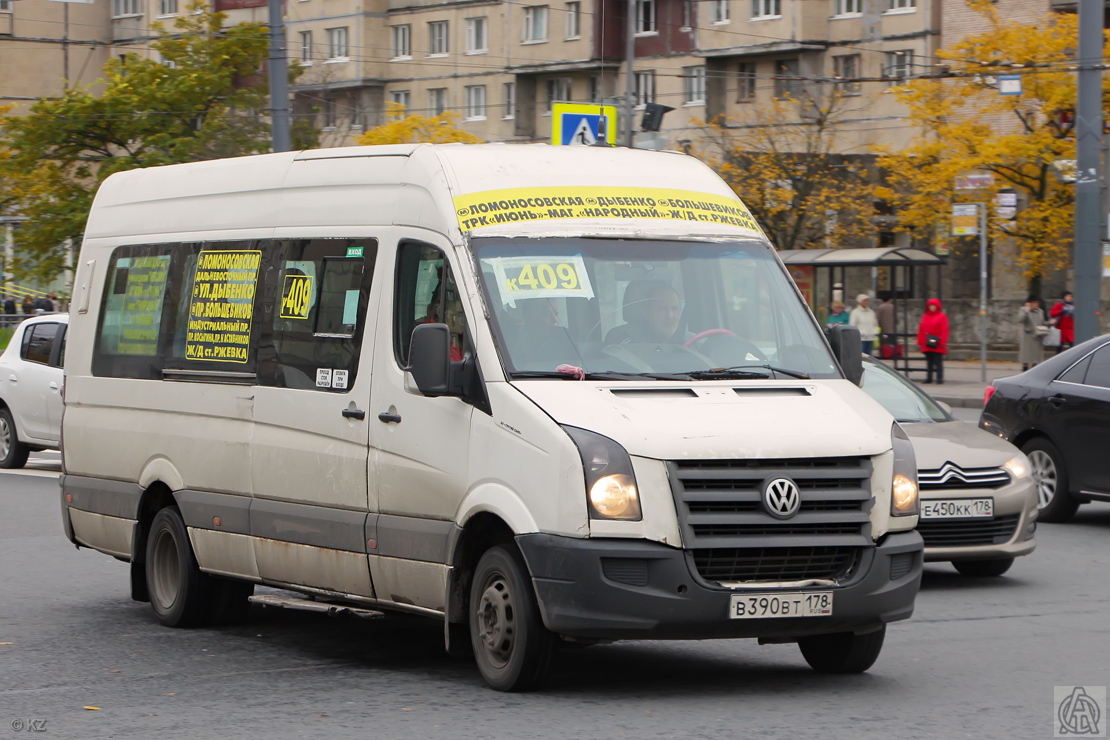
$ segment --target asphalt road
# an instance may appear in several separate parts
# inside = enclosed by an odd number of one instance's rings
[[[443,654],[439,624],[400,615],[371,622],[257,608],[250,625],[212,630],[171,630],[157,625],[147,605],[129,601],[126,565],[90,550],[76,550],[61,535],[57,484],[48,461],[29,473],[0,473],[0,573],[0,738],[27,736],[30,722],[45,719],[45,735],[68,738],[469,738],[899,738],[1052,738],[1054,685],[1110,685],[1110,505],[1084,506],[1072,524],[1041,526],[1037,553],[1018,561],[1007,576],[983,582],[966,579],[945,564],[928,566],[914,619],[891,626],[883,654],[869,674],[825,678],[809,670],[793,645],[758,646],[754,641],[630,642],[564,652],[546,691],[509,696],[486,689],[472,664]]]

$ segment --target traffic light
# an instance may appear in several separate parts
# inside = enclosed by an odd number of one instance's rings
[[[645,106],[641,124],[641,131],[658,132],[660,129],[663,116],[668,112],[675,109],[669,106],[653,103],[646,103]]]

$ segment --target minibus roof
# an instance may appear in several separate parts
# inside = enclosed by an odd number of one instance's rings
[[[435,230],[460,243],[464,235],[485,236],[592,235],[664,238],[764,238],[754,219],[724,181],[699,160],[679,153],[602,147],[507,144],[410,144],[309,150],[131,170],[110,176],[98,191],[85,233],[88,239],[190,234],[207,239],[206,233],[260,236],[259,230],[284,227],[402,225]]]

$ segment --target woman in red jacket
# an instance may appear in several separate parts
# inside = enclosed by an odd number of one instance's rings
[[[917,337],[918,348],[925,354],[927,366],[927,376],[924,383],[929,384],[934,383],[943,384],[943,359],[946,352],[949,335],[949,321],[947,315],[943,313],[941,301],[935,298],[927,300],[926,311],[921,320]]]
[[[1056,355],[1064,350],[1074,346],[1074,308],[1072,292],[1065,292],[1061,301],[1055,304],[1050,311],[1051,324],[1060,330],[1060,342],[1055,349]]]

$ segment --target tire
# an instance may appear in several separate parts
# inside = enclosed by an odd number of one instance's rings
[[[16,469],[24,467],[28,459],[30,452],[29,446],[19,441],[15,423],[10,410],[5,407],[0,407],[0,469]]]
[[[205,622],[210,616],[212,601],[212,580],[199,570],[182,517],[176,505],[160,509],[153,519],[147,540],[146,563],[146,575],[151,605],[157,618],[163,625],[182,628],[197,626]]]
[[[1014,558],[1005,558],[1003,559],[953,561],[952,564],[961,575],[972,577],[998,577],[1007,572],[1014,562]]]
[[[882,649],[886,629],[885,624],[880,630],[861,635],[850,633],[839,633],[803,638],[799,640],[799,646],[806,661],[817,672],[832,674],[848,674],[865,672],[874,664]]]
[[[1056,446],[1046,438],[1037,437],[1023,445],[1022,450],[1030,459],[1038,497],[1038,521],[1049,522],[1066,522],[1072,518],[1080,503],[1070,495],[1069,479],[1063,458]]]
[[[538,685],[549,670],[555,647],[555,638],[543,625],[526,565],[516,546],[495,546],[482,555],[475,571],[471,586],[468,610],[471,641],[477,664],[482,676],[491,687],[500,691],[522,691]]]

